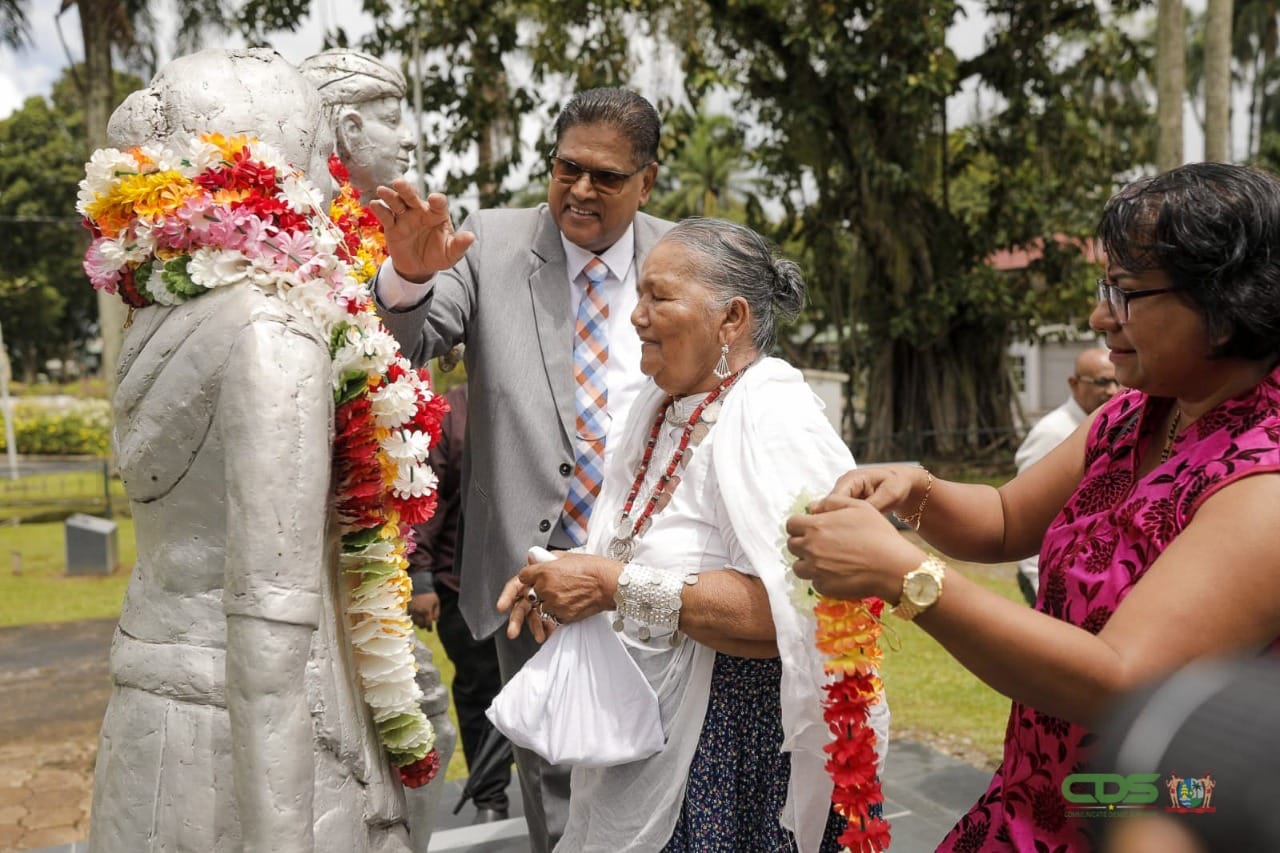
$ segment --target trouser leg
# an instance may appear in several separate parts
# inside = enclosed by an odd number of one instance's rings
[[[511,780],[510,764],[495,765],[487,771],[481,768],[482,777],[477,779],[477,749],[493,726],[484,713],[501,688],[502,683],[495,639],[474,640],[458,608],[457,593],[438,584],[437,590],[440,600],[440,614],[437,623],[441,641],[455,669],[452,691],[464,752],[471,777],[475,807],[505,812],[509,806],[506,790]]]

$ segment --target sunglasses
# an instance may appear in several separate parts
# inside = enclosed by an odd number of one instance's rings
[[[571,160],[555,155],[550,155],[551,177],[558,182],[571,185],[576,183],[584,173],[588,175],[591,183],[598,192],[611,195],[619,193],[629,179],[647,168],[647,163],[629,173],[616,172],[611,170],[587,168]]]

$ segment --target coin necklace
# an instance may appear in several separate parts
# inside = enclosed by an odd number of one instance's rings
[[[691,443],[696,445],[705,437],[719,410],[716,400],[734,384],[741,375],[741,370],[727,377],[694,409],[685,425],[676,449],[639,516],[632,522],[632,512],[648,471],[660,431],[676,398],[669,396],[655,418],[647,440],[641,462],[623,508],[616,520],[618,534],[611,539],[607,547],[607,556],[620,562],[629,562],[634,554],[637,539],[652,526],[652,514],[667,504],[680,479],[676,474]]]

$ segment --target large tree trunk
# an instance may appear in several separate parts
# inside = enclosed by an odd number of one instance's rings
[[[113,94],[112,89],[113,73],[111,52],[113,23],[119,20],[119,3],[115,0],[77,0],[85,56],[83,82],[85,101],[85,119],[88,148],[92,151],[107,145],[107,126],[112,108]],[[103,341],[102,370],[109,396],[114,394],[115,372],[121,348],[126,311],[119,297],[99,291],[98,298],[100,333]]]
[[[1009,342],[1006,329],[988,327],[980,328],[956,326],[945,341],[924,349],[907,340],[888,341],[875,351],[867,380],[867,409],[863,434],[854,436],[855,459],[876,463],[893,460],[983,462],[988,456],[995,458],[1013,448],[1012,390],[1005,351]]]
[[[1204,157],[1206,161],[1230,162],[1231,39],[1232,15],[1232,0],[1208,0],[1205,28],[1205,144]]]
[[[1183,96],[1185,89],[1185,16],[1182,0],[1159,0],[1157,19],[1157,46],[1156,59],[1158,128],[1157,151],[1157,168],[1163,171],[1183,164]]]

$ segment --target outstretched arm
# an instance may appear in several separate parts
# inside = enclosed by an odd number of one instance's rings
[[[916,466],[878,466],[851,470],[839,478],[828,499],[863,499],[880,512],[891,512],[912,521],[925,541],[954,558],[979,562],[997,562],[1019,559],[1037,553],[1047,527],[1082,478],[1085,442],[1092,419],[1088,420],[1071,436],[1039,462],[1001,487],[945,481]],[[811,505],[815,513],[833,504],[824,499]]]
[[[1261,474],[1231,484],[1207,500],[1190,523],[1143,576],[1097,635],[1006,599],[949,569],[939,603],[918,617],[917,622],[966,667],[1000,693],[1050,714],[1087,725],[1116,696],[1202,656],[1259,651],[1280,635],[1280,572],[1275,571],[1274,544],[1257,531],[1280,529],[1280,474]],[[788,521],[789,548],[800,557],[794,569],[799,576],[812,579],[819,591],[842,597],[880,596],[892,604],[900,599],[902,577],[922,561],[926,554],[904,539],[870,503],[846,498],[844,504],[817,515],[796,516]]]

